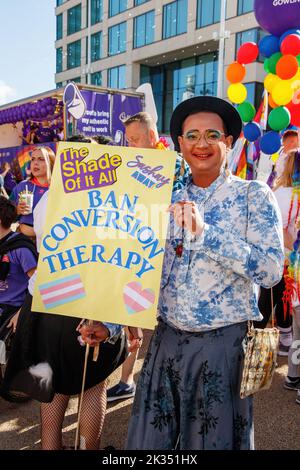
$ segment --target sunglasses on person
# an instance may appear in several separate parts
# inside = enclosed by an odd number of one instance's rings
[[[197,130],[192,130],[188,131],[184,134],[182,136],[186,141],[188,143],[192,145],[194,145],[200,142],[203,136],[207,144],[216,144],[221,141],[222,136],[225,136],[225,133],[215,129],[207,129],[203,132],[201,132]]]

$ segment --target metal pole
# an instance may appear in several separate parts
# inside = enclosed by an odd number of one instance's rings
[[[88,38],[88,50],[87,69],[87,84],[90,85],[91,83],[91,38],[91,0],[87,0],[88,4],[88,26],[87,30]]]
[[[226,11],[226,7],[227,1],[225,0],[221,0],[220,24],[219,41],[219,45],[218,68],[218,76],[217,95],[220,99],[221,98],[223,97],[223,86],[224,66],[224,60],[225,38],[225,33]]]

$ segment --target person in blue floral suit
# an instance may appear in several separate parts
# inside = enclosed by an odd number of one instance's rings
[[[188,99],[177,106],[171,117],[170,130],[176,149],[180,151],[192,171],[187,186],[173,194],[169,232],[165,253],[158,310],[158,322],[139,378],[128,432],[127,449],[237,450],[254,448],[252,397],[240,399],[240,387],[244,353],[243,344],[247,331],[247,320],[258,320],[262,318],[257,305],[257,285],[269,288],[278,283],[282,276],[284,259],[281,215],[275,197],[267,185],[259,181],[245,181],[230,174],[226,167],[226,154],[240,135],[242,123],[238,113],[232,105],[218,98],[206,96]]]

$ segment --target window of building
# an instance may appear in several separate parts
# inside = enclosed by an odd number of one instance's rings
[[[126,10],[127,8],[127,0],[109,0],[109,17],[115,16],[116,15]]]
[[[254,0],[238,0],[238,15],[241,15],[250,12],[254,10]]]
[[[247,89],[247,101],[250,101],[255,107],[257,111],[263,99],[264,84],[257,82],[248,82],[250,83],[245,83],[245,85]]]
[[[103,11],[103,0],[90,0],[91,2],[91,25],[93,25],[97,23],[102,21]]]
[[[68,83],[72,82],[77,83],[81,83],[81,77],[74,77],[76,78],[68,79],[67,82]]]
[[[118,54],[126,51],[126,22],[125,22],[118,24],[109,28],[108,33],[108,55],[110,56]]]
[[[101,31],[91,35],[91,62],[97,61],[97,60],[101,59],[102,55],[102,33]]]
[[[63,86],[63,82],[57,82],[56,84],[56,88],[62,88]]]
[[[62,39],[63,35],[63,15],[61,14],[56,16],[56,39],[58,40]]]
[[[140,5],[149,1],[150,0],[135,0],[134,5],[135,6],[136,6]]]
[[[141,15],[134,18],[134,40],[133,47],[136,48],[144,46],[150,44],[154,42],[154,37],[155,15],[155,11],[153,10]]]
[[[236,34],[236,54],[237,56],[237,52],[241,45],[247,42],[254,42],[258,44],[261,39],[267,35],[268,35],[268,33],[259,28],[255,28],[253,29],[247,30]],[[259,54],[258,61],[259,62],[263,62],[265,58],[260,55]]]
[[[69,69],[80,66],[81,64],[81,40],[79,40],[74,42],[67,45],[67,68]]]
[[[66,1],[64,0],[56,0],[56,5],[57,7],[61,5]]]
[[[91,84],[94,85],[98,86],[102,86],[102,74],[99,70],[98,72],[92,73],[91,76]]]
[[[163,6],[163,40],[186,32],[187,30],[187,0],[178,0]]]
[[[221,0],[198,0],[197,5],[197,28],[201,28],[219,22],[220,20],[221,4]]]
[[[108,69],[108,87],[118,89],[122,89],[126,88],[126,66],[124,65],[120,65],[122,66],[115,67]]]
[[[81,30],[81,4],[79,4],[74,7],[69,9],[68,11],[67,20],[67,33],[68,35],[73,34]]]
[[[56,73],[58,73],[62,72],[63,68],[63,48],[61,47],[56,49]]]
[[[151,82],[158,115],[158,127],[159,131],[165,133],[169,132],[169,124],[171,115],[174,108],[183,100],[193,96],[204,95],[217,95],[217,80],[218,58],[217,53],[210,53],[204,55],[190,58],[154,67],[141,66],[140,75],[140,79],[141,83]]]

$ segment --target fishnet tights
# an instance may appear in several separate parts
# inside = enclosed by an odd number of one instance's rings
[[[80,448],[84,449],[95,450],[99,449],[100,439],[105,417],[106,407],[106,380],[84,392],[81,411],[80,428],[79,437],[80,435]],[[59,394],[55,394],[51,403],[42,403],[40,408],[41,418],[41,444],[43,450],[60,450],[62,447],[62,429],[64,417],[68,404],[70,396]]]

